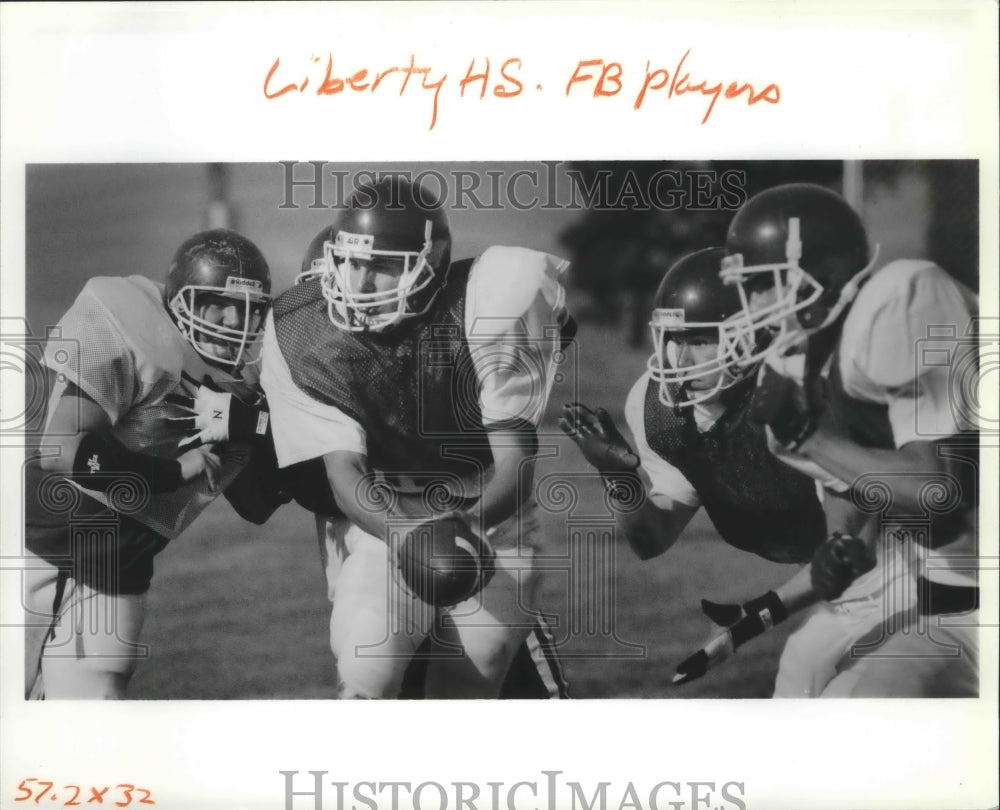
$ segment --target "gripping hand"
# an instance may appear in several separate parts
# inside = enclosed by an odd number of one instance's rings
[[[229,392],[221,391],[208,375],[198,387],[183,379],[179,391],[169,395],[164,399],[187,415],[166,418],[172,428],[183,431],[186,435],[177,446],[198,446],[202,444],[229,441],[256,441],[267,435],[269,416],[267,409],[259,404],[251,406]]]
[[[749,416],[753,421],[768,426],[774,436],[779,442],[793,450],[797,449],[818,429],[819,411],[809,400],[803,387],[794,380],[782,375],[764,363],[758,377],[757,386],[749,407]]]

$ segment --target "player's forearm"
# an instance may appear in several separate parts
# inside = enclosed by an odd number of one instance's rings
[[[928,479],[945,471],[945,461],[937,455],[933,444],[926,442],[913,442],[899,449],[890,450],[864,447],[820,428],[799,448],[799,452],[842,480],[851,484],[863,475],[882,474],[892,477],[893,497],[895,502],[905,508],[919,508],[921,491],[927,483]]]
[[[817,601],[812,586],[809,565],[805,565],[799,571],[783,584],[774,589],[776,594],[779,598],[789,614],[793,613]]]
[[[668,515],[666,521],[663,516],[656,514],[659,510],[648,501],[638,512],[625,515],[620,513],[616,514],[616,525],[632,550],[641,561],[651,559],[663,553],[673,545],[681,531],[672,525]]]
[[[335,451],[324,456],[328,484],[337,506],[349,521],[365,532],[384,541],[388,538],[390,519],[402,517],[425,518],[421,498],[392,492],[387,484],[377,479],[368,465],[366,457],[357,453],[342,451]]]
[[[673,546],[697,509],[678,502],[670,509],[662,508],[649,499],[645,487],[642,493],[643,503],[638,509],[615,509],[616,525],[625,538],[633,552],[642,560],[648,560],[663,553]]]
[[[529,457],[508,458],[499,459],[484,485],[478,505],[473,511],[478,512],[485,528],[493,527],[514,515],[532,490],[534,471],[534,459]]]
[[[484,528],[488,529],[513,516],[533,491],[535,455],[537,451],[537,439],[533,428],[526,424],[519,430],[492,431],[489,436],[494,463],[483,484],[479,502],[469,511],[474,523],[480,519]]]

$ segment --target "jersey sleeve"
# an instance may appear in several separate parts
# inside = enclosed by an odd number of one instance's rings
[[[646,438],[644,413],[645,399],[649,378],[648,374],[642,376],[631,389],[626,400],[625,411],[626,423],[633,436],[642,467],[652,483],[649,497],[656,506],[665,510],[671,509],[676,502],[696,508],[701,505],[700,497],[693,486],[680,471],[652,450]]]
[[[526,421],[537,427],[545,410],[555,371],[554,355],[560,346],[561,329],[567,318],[563,280],[569,266],[568,261],[538,251],[511,247],[492,247],[481,255],[470,272],[467,289],[465,320],[467,341],[480,385],[480,405],[484,425],[488,427],[515,421]]]
[[[901,447],[913,441],[931,441],[957,434],[972,417],[957,412],[965,398],[953,391],[957,355],[962,352],[970,323],[978,308],[975,295],[936,265],[926,263],[899,280],[860,321],[866,328],[859,334],[845,336],[845,354],[855,359],[856,367],[851,370],[857,381],[862,397],[886,404],[896,447]]]
[[[366,454],[367,450],[365,431],[358,423],[338,408],[317,401],[296,386],[278,345],[272,317],[269,313],[266,323],[262,348],[261,385],[266,395],[271,418],[271,428],[279,467],[283,468],[337,451],[345,451]]]
[[[55,372],[60,383],[75,385],[104,410],[113,426],[130,410],[142,394],[142,385],[133,348],[103,304],[88,284],[59,322],[58,331],[51,334],[45,348],[45,365]]]

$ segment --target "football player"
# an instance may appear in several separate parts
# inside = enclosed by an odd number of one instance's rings
[[[975,622],[978,607],[976,526],[978,434],[951,371],[976,367],[974,320],[978,306],[976,296],[930,260],[896,260],[876,270],[861,219],[838,194],[816,185],[794,184],[773,188],[750,199],[734,218],[728,232],[722,278],[739,289],[744,311],[727,325],[727,339],[742,340],[763,329],[771,334],[753,408],[755,418],[767,425],[773,450],[785,461],[822,479],[831,493],[854,508],[856,530],[824,542],[812,560],[812,585],[821,596],[835,598],[872,564],[873,555],[903,557],[909,573],[905,580],[884,578],[879,600],[884,616],[863,644],[852,646],[824,696],[974,696],[978,690],[978,651]]]
[[[666,272],[656,294],[651,323],[654,350],[646,373],[633,385],[625,404],[625,418],[636,444],[635,451],[602,408],[594,412],[579,402],[564,406],[559,425],[577,443],[588,462],[601,473],[616,508],[616,524],[634,552],[646,561],[671,549],[697,511],[704,507],[722,539],[730,545],[775,562],[806,564],[827,536],[825,515],[813,479],[778,461],[768,449],[764,428],[747,418],[764,333],[740,335],[737,341],[722,333],[723,323],[742,311],[738,291],[718,278],[724,248],[707,248],[683,257]],[[719,625],[732,626],[732,637],[737,647],[806,604],[809,594],[807,569],[787,584],[738,606],[703,601],[704,612]],[[830,679],[839,653],[821,658],[788,653],[783,657],[775,697],[815,695]]]
[[[55,376],[44,437],[26,468],[27,623],[26,690],[36,697],[121,699],[142,652],[139,641],[156,554],[183,532],[222,491],[245,518],[261,523],[282,500],[254,464],[250,445],[202,443],[209,431],[195,429],[197,441],[180,440],[169,418],[189,419],[170,399],[193,391],[202,381],[221,392],[217,416],[225,422],[232,413],[250,411],[257,394],[251,357],[270,298],[270,272],[259,248],[240,234],[222,229],[196,233],[177,248],[163,286],[142,276],[91,278],[59,323],[61,340],[48,342],[43,362]]]
[[[428,636],[440,654],[427,662],[426,697],[495,697],[516,653],[537,624],[535,552],[542,539],[532,491],[537,426],[547,402],[561,331],[569,324],[562,282],[568,263],[553,256],[521,248],[493,247],[474,259],[451,262],[451,235],[443,208],[421,188],[396,175],[356,188],[332,226],[323,229],[308,247],[299,284],[277,299],[264,327],[262,381],[270,407],[278,462],[312,496],[332,607],[330,633],[342,698],[398,698],[406,667]],[[401,559],[412,561],[413,527],[423,522],[445,559],[461,544],[482,564],[495,548],[494,575],[485,570],[460,603],[445,607],[401,574]]]

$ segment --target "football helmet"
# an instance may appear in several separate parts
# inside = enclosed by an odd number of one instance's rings
[[[349,331],[385,331],[405,320],[425,314],[445,281],[450,264],[451,238],[445,211],[437,200],[427,201],[423,189],[396,175],[356,188],[332,226],[325,229],[314,239],[304,260],[300,280],[320,270],[322,294],[327,302],[329,319],[338,328]],[[351,274],[361,265],[369,265],[394,265],[397,278],[389,289],[355,288],[357,276]]]
[[[271,279],[268,264],[260,251],[250,240],[235,232],[223,228],[198,233],[185,240],[177,250],[169,267],[164,292],[164,301],[180,331],[198,353],[214,364],[235,369],[247,362],[248,350],[260,337],[267,308],[270,302]],[[220,304],[228,307],[233,301],[238,307],[236,320],[205,317],[209,307]]]
[[[736,340],[735,333],[747,335],[766,329],[772,337],[767,346],[761,348],[761,354],[781,354],[810,335],[831,325],[851,302],[874,267],[878,250],[870,258],[867,234],[859,216],[840,195],[822,186],[802,183],[777,186],[752,197],[736,214],[728,229],[726,244],[727,256],[723,259],[721,278],[738,289],[742,306],[741,313],[730,320],[725,330],[727,340]],[[753,295],[773,291],[762,303],[752,302]]]
[[[725,248],[713,247],[694,252],[680,259],[666,273],[657,290],[650,324],[654,350],[646,365],[651,378],[659,384],[660,402],[671,407],[689,406],[710,400],[750,375],[757,367],[747,360],[755,353],[756,343],[752,336],[730,330],[724,333],[722,327],[728,319],[742,312],[741,300],[736,287],[724,283],[720,277],[721,263],[726,254]],[[715,356],[689,364],[682,362],[683,347],[697,337],[718,343]]]

